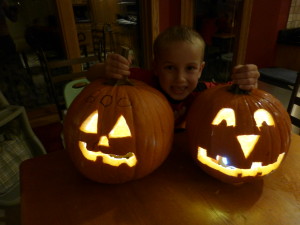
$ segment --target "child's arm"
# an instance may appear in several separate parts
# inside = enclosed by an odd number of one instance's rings
[[[131,61],[118,54],[112,53],[107,56],[107,57],[106,61],[104,63],[100,63],[96,64],[90,68],[87,74],[87,78],[91,81],[92,81],[99,78],[110,78],[121,79],[125,76],[129,76],[130,74],[130,67]]]
[[[251,64],[248,64],[244,65],[238,65],[233,68],[232,78],[232,82],[235,84],[239,85],[239,88],[243,90],[251,90],[258,87],[257,86],[258,79],[260,75],[260,74],[256,65]]]

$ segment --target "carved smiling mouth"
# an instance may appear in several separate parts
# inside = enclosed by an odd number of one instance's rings
[[[102,157],[103,163],[108,164],[112,166],[119,166],[122,164],[126,164],[130,167],[132,167],[136,165],[137,161],[135,154],[132,152],[130,152],[124,155],[106,154],[100,151],[96,152],[89,150],[86,147],[87,144],[85,142],[79,141],[79,147],[82,153],[85,158],[92,161],[96,161],[98,157]]]
[[[206,165],[209,167],[219,171],[224,174],[234,177],[261,176],[268,174],[274,170],[278,168],[284,157],[285,153],[282,153],[278,155],[277,161],[271,164],[264,166],[263,167],[261,162],[253,162],[250,169],[242,169],[238,168],[228,165],[227,159],[226,157],[218,156],[215,159],[207,156],[207,152],[204,148],[198,147],[198,151],[197,158],[201,163]]]

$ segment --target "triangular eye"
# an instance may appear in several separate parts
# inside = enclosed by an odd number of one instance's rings
[[[112,138],[131,137],[131,133],[129,128],[124,117],[122,116],[120,116],[117,121],[115,125],[109,134],[109,137]]]
[[[234,110],[230,108],[224,108],[220,110],[215,117],[212,123],[212,125],[219,125],[224,119],[226,122],[228,127],[229,126],[234,126],[236,125],[235,116]]]
[[[259,129],[262,125],[264,121],[268,126],[275,126],[275,125],[272,115],[264,109],[259,109],[257,110],[256,110],[254,114],[254,118],[256,122],[256,125]]]
[[[98,116],[98,112],[97,110],[95,111],[89,115],[81,125],[80,128],[80,130],[86,133],[98,134],[97,133],[97,128]]]

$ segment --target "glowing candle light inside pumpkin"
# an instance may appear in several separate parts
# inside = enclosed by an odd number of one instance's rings
[[[98,144],[100,146],[104,146],[109,147],[109,142],[107,136],[101,136]]]
[[[96,134],[97,132],[97,126],[98,116],[98,112],[97,110],[95,111],[87,117],[87,119],[81,124],[80,129],[82,131],[86,133],[92,133]]]
[[[271,126],[275,126],[275,123],[271,114],[265,110],[263,109],[258,109],[254,114],[254,118],[256,122],[258,128],[260,128],[262,125],[264,121],[267,125]]]
[[[237,137],[239,143],[240,143],[242,151],[243,151],[245,158],[248,158],[249,154],[250,155],[254,148],[259,138],[259,135],[240,135],[238,136]]]
[[[131,133],[129,128],[124,117],[122,116],[120,116],[114,127],[109,134],[109,136],[114,138],[123,137],[131,137]]]
[[[236,123],[235,118],[235,114],[233,110],[234,109],[228,108],[222,108],[218,113],[212,123],[214,125],[219,125],[224,119],[226,122],[228,127],[229,126],[235,126]]]
[[[250,168],[246,169],[236,168],[232,166],[228,165],[229,166],[225,165],[224,161],[219,159],[223,159],[225,157],[217,156],[217,160],[207,156],[207,150],[204,149],[200,147],[199,146],[198,151],[197,159],[202,163],[229,176],[237,177],[239,176],[243,177],[250,176],[257,176],[255,175],[263,176],[269,173],[278,168],[284,157],[285,153],[280,153],[276,161],[276,162],[273,163],[265,166],[264,165],[263,167],[261,162],[253,162]]]
[[[131,152],[128,153],[124,156],[120,156],[112,154],[106,154],[99,151],[100,152],[96,152],[88,150],[86,146],[86,143],[80,141],[79,144],[79,148],[80,148],[82,153],[86,159],[93,161],[96,161],[98,157],[102,157],[103,163],[108,164],[112,166],[119,166],[124,163],[125,164],[126,164],[130,167],[132,167],[136,165],[137,161],[135,154]]]

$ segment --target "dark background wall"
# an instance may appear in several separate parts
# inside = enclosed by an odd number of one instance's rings
[[[245,61],[247,63],[253,63],[261,67],[265,67],[274,66],[275,60],[277,35],[279,30],[285,29],[287,24],[291,2],[293,0],[254,0],[253,3],[252,13],[249,31],[247,50]],[[172,25],[180,24],[180,20],[181,8],[181,0],[160,0],[160,29],[161,31]]]

